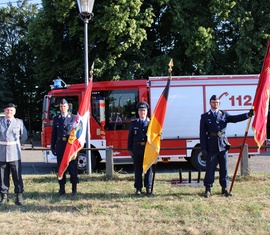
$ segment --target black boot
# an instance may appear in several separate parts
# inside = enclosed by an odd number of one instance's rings
[[[222,194],[227,197],[233,196],[228,190],[228,189],[223,187],[222,190]]]
[[[72,194],[74,197],[77,193],[77,183],[72,183]]]
[[[151,195],[152,193],[152,189],[150,188],[146,188],[146,193],[147,195]]]
[[[60,184],[60,190],[59,188],[58,196],[61,196],[65,194],[65,184]]]
[[[1,196],[0,205],[5,204],[7,201],[7,193],[1,193]]]
[[[139,196],[141,195],[141,189],[137,189],[135,193],[138,197]]]
[[[19,205],[23,205],[24,203],[22,195],[22,193],[17,193],[16,195],[15,204]]]
[[[205,198],[209,198],[211,195],[211,188],[210,187],[206,187],[205,190],[204,198],[205,196]]]

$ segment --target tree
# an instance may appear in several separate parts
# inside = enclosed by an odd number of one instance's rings
[[[26,123],[28,131],[32,132],[33,121],[41,110],[37,108],[36,101],[37,95],[36,84],[32,68],[35,60],[31,50],[26,39],[27,31],[28,33],[27,27],[32,18],[37,13],[37,7],[31,4],[29,5],[26,0],[22,2],[19,2],[17,7],[13,6],[10,4],[5,8],[0,8],[0,19],[1,25],[0,38],[0,42],[2,50],[0,52],[0,67],[1,75],[5,91],[2,95],[5,95],[5,99],[1,99],[2,106],[8,102],[14,102],[17,106],[17,112],[16,116],[23,119]]]
[[[227,0],[203,1],[199,0],[185,1],[176,1],[172,0],[162,1],[150,1],[144,3],[152,5],[155,16],[154,24],[147,30],[148,41],[144,41],[141,48],[144,64],[144,70],[147,75],[158,76],[167,74],[166,66],[170,58],[174,58],[174,63],[173,74],[178,75],[209,74],[231,74],[258,73],[261,66],[266,43],[269,36],[268,32],[270,11],[268,1],[235,1]],[[255,9],[251,13],[250,9]]]
[[[152,18],[151,8],[146,9],[142,12],[140,9],[143,1],[139,0],[119,0],[111,2],[110,0],[105,0],[100,3],[96,2],[94,6],[94,11],[95,17],[89,22],[89,60],[91,64],[95,60],[95,80],[110,80],[122,78],[124,74],[125,79],[132,78],[133,74],[128,71],[130,62],[125,59],[126,52],[139,50],[142,41],[146,39],[146,32],[145,27],[150,27]],[[61,78],[68,83],[75,82],[83,82],[84,68],[83,54],[84,50],[83,35],[83,25],[78,16],[78,10],[74,0],[58,1],[44,0],[42,9],[40,10],[36,19],[30,27],[30,31],[28,39],[37,57],[37,64],[35,71],[42,80],[43,85],[47,84],[57,77]]]
[[[89,21],[89,66],[95,61],[94,80],[138,79],[168,74],[167,67],[170,57],[174,59],[173,75],[214,74],[230,74],[259,73],[262,66],[266,45],[269,38],[270,18],[270,6],[267,0],[242,1],[224,0],[178,0],[117,0],[113,1],[104,0],[95,2],[93,11],[95,16]],[[41,128],[40,120],[43,96],[47,93],[53,80],[59,77],[68,83],[84,83],[84,27],[74,0],[43,0],[41,9],[25,0],[14,6],[10,4],[6,7],[0,8],[0,21],[1,25],[0,34],[0,86],[5,88],[0,91],[0,109],[5,103],[12,102],[18,105],[17,116],[25,120],[29,131]]]

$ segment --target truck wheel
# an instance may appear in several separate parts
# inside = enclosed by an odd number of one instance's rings
[[[80,151],[78,157],[78,164],[77,166],[79,173],[82,173],[86,171],[87,167],[87,158],[86,151]],[[91,165],[92,171],[96,169],[101,160],[101,159],[97,151],[91,151]]]
[[[191,163],[196,169],[204,171],[206,170],[206,159],[207,158],[203,157],[201,150],[193,149],[191,155]],[[198,147],[200,146],[195,146]]]

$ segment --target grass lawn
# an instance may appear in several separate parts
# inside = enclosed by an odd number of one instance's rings
[[[25,187],[24,199],[26,204],[22,206],[15,205],[13,199],[13,186],[10,190],[8,203],[0,206],[0,220],[1,234],[113,234],[216,234],[270,234],[270,173],[257,173],[247,177],[237,177],[233,189],[233,197],[226,198],[220,194],[221,190],[217,178],[212,190],[213,194],[209,199],[203,198],[204,188],[201,183],[193,182],[189,184],[184,182],[180,186],[175,180],[179,177],[178,173],[156,174],[154,189],[154,194],[150,196],[142,195],[138,197],[134,195],[133,180],[133,175],[116,173],[112,180],[107,180],[105,174],[80,175],[81,182],[78,186],[78,193],[75,197],[71,195],[71,184],[66,185],[67,194],[61,197],[57,197],[58,187],[56,175],[23,175]]]

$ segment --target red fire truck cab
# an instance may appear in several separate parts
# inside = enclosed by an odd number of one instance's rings
[[[201,114],[209,110],[209,99],[214,94],[219,96],[221,103],[220,109],[227,111],[231,114],[237,114],[247,112],[251,109],[259,77],[258,75],[213,75],[209,76],[176,76],[172,78],[162,136],[161,147],[159,159],[172,159],[184,157],[192,163],[194,167],[203,170],[205,169],[205,159],[203,158],[199,149],[195,148],[200,146],[199,139],[199,124]],[[92,168],[95,168],[99,162],[105,158],[105,150],[98,150],[112,145],[114,162],[123,164],[132,163],[131,158],[127,150],[127,141],[129,128],[131,120],[137,117],[136,104],[140,101],[147,101],[150,105],[149,114],[150,118],[157,102],[167,82],[168,77],[150,77],[149,80],[125,80],[115,81],[93,82],[93,86],[91,98],[90,132],[91,139],[90,141],[91,147],[96,149],[91,151]],[[59,105],[59,101],[64,97],[70,105],[70,112],[76,115],[85,90],[85,84],[77,84],[67,85],[62,80],[56,79],[51,87],[51,91],[44,97],[42,120],[42,146],[49,148],[51,139],[52,123],[53,117],[60,114]],[[247,123],[246,121],[234,124],[229,124],[226,133],[232,146],[241,146]],[[78,154],[78,170],[85,170],[87,165],[87,159],[84,149]],[[56,163],[56,157],[48,150],[43,152],[44,161],[47,163]],[[250,129],[246,143],[251,146],[255,146],[252,129]],[[259,153],[258,148],[251,148],[249,154],[255,154]],[[232,155],[239,153],[239,150],[231,149],[228,153]]]

